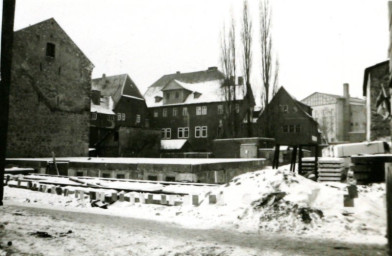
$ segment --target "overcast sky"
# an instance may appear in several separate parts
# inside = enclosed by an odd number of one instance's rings
[[[143,94],[147,87],[163,75],[178,71],[185,72],[204,70],[211,66],[220,66],[219,58],[220,50],[219,36],[224,22],[230,15],[230,9],[236,17],[241,11],[241,1],[235,0],[17,0],[15,20],[15,30],[19,29],[53,17],[95,65],[92,77],[128,73]],[[351,95],[362,96],[363,70],[368,67],[387,59],[388,41],[389,36],[387,0],[271,0],[273,4],[273,22],[275,47],[280,63],[280,82],[296,99],[302,99],[316,91],[337,94],[342,94],[342,83],[350,83]],[[252,71],[252,83],[254,87],[260,86],[259,54],[255,52],[255,67]],[[258,1],[249,0],[256,29],[258,22]]]

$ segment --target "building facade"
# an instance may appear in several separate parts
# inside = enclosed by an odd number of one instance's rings
[[[10,89],[9,123],[7,149],[7,157],[50,157],[53,151],[56,156],[88,156],[90,109],[91,73],[94,67],[91,62],[53,18],[52,18],[15,32],[14,37],[12,71],[12,79]]]
[[[324,137],[329,143],[348,142],[359,142],[365,140],[366,122],[366,107],[365,100],[357,98],[350,97],[348,84],[343,84],[343,96],[336,95],[316,92],[305,98],[301,102],[313,108],[312,115],[317,121],[320,129]]]
[[[183,145],[183,140],[185,139],[194,152],[202,152],[211,151],[213,139],[233,136],[233,130],[238,135],[243,127],[243,121],[248,109],[254,105],[254,101],[248,101],[245,93],[241,77],[236,85],[229,86],[224,84],[224,76],[216,67],[212,67],[207,70],[188,73],[178,73],[163,76],[147,89],[145,96],[146,102],[150,113],[151,121],[151,126],[161,130],[161,140],[179,140],[179,144]]]
[[[104,75],[100,78],[92,79],[92,86],[91,119],[90,126],[90,148],[96,152],[92,155],[105,156],[129,156],[154,155],[145,147],[154,147],[154,142],[158,148],[157,136],[160,136],[158,132],[149,131],[150,124],[146,104],[144,99],[136,85],[126,73],[121,75],[109,76]],[[158,155],[158,149],[154,150]]]
[[[363,94],[366,98],[366,118],[367,122],[366,129],[366,140],[371,141],[381,139],[385,139],[390,141],[391,132],[390,121],[390,103],[386,104],[383,99],[389,99],[389,61],[385,61],[364,69]]]
[[[282,87],[281,87],[267,106],[263,111],[261,115],[258,119],[256,125],[258,136],[263,137],[274,138],[277,145],[297,146],[300,145],[316,145],[321,143],[318,128],[318,124],[312,117],[312,109],[308,106],[296,100]]]

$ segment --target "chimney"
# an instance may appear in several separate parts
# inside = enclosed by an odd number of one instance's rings
[[[106,79],[106,75],[104,72],[102,75],[102,83],[104,88],[106,85],[107,80]]]
[[[180,71],[176,71],[176,74],[180,74],[181,72]]]
[[[343,97],[347,99],[351,98],[350,97],[349,90],[349,85],[348,83],[344,83],[343,86]]]
[[[91,93],[91,99],[93,103],[93,104],[98,105],[100,105],[100,100],[101,94],[99,90],[92,90]]]
[[[244,85],[244,80],[242,76],[239,76],[238,79],[238,85]]]
[[[216,71],[217,69],[217,67],[215,66],[211,67],[208,67],[208,71]]]

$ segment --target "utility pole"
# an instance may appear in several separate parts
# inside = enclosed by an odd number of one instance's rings
[[[1,39],[1,71],[0,94],[0,206],[3,205],[4,185],[4,180],[5,162],[7,143],[8,117],[9,115],[9,94],[11,78],[12,51],[13,39],[14,20],[15,10],[15,0],[3,0],[2,26]]]

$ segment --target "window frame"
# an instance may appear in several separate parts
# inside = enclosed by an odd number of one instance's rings
[[[162,117],[167,117],[168,116],[167,113],[167,108],[163,108],[162,111]]]
[[[172,110],[172,114],[174,116],[172,117],[177,116],[178,112],[178,110],[175,106]]]
[[[189,127],[178,127],[177,132],[177,137],[182,139],[189,138]]]
[[[223,109],[224,111],[223,106],[224,105],[220,104],[217,106],[217,111],[218,115],[222,115],[224,113]]]
[[[97,120],[97,113],[96,112],[92,112],[91,115],[91,120]]]

